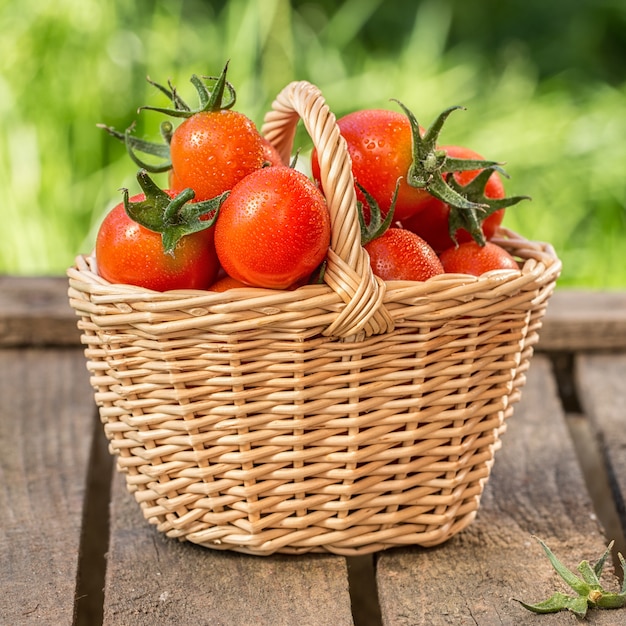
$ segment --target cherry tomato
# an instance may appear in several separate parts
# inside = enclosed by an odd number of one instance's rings
[[[280,156],[276,148],[266,139],[262,137],[263,154],[265,162],[264,166],[271,165],[275,166],[280,165],[284,165]]]
[[[263,166],[283,165],[280,155],[274,146],[266,139],[262,137]],[[179,192],[186,188],[184,184],[179,179],[173,169],[168,170],[168,183],[169,189]]]
[[[365,250],[369,253],[371,267],[374,273],[384,280],[400,280],[423,281],[444,271],[441,262],[432,248],[421,238],[414,233],[402,228],[389,228],[380,236],[374,239],[365,245]]]
[[[479,276],[485,272],[497,269],[519,269],[519,265],[508,251],[493,242],[488,242],[483,246],[472,240],[444,250],[440,255],[440,259],[445,272],[468,274]]]
[[[96,256],[98,271],[101,276],[112,283],[130,284],[158,291],[164,291],[174,289],[206,289],[214,282],[219,266],[214,245],[214,229],[211,228],[182,237],[179,241],[172,256],[164,252],[161,235],[142,226],[132,220],[125,211],[124,204],[120,203],[106,215],[99,229],[96,240]],[[143,200],[146,195],[140,194],[130,199],[134,202]]]
[[[220,278],[213,283],[207,290],[217,292],[223,292],[235,288],[243,287],[247,287],[247,285],[238,280],[231,277],[232,276],[225,275]]]
[[[228,62],[217,79],[192,75],[191,81],[198,93],[199,105],[195,109],[185,103],[170,83],[166,86],[148,80],[170,99],[174,107],[169,108],[145,106],[141,109],[158,111],[184,120],[175,129],[171,122],[165,120],[161,126],[161,134],[167,145],[138,139],[128,132],[120,132],[109,126],[101,125],[110,134],[124,142],[133,159],[143,169],[152,173],[169,171],[169,189],[179,192],[189,188],[195,191],[195,202],[213,199],[230,190],[240,180],[251,172],[268,164],[275,165],[282,164],[277,151],[259,132],[252,120],[242,113],[232,109],[236,99],[235,89],[226,79]],[[144,162],[138,153],[144,153],[152,156],[150,162]],[[161,162],[153,163],[155,155],[161,158]],[[213,83],[210,89],[207,80]]]
[[[173,169],[170,169],[167,174],[168,182],[168,187],[172,192],[177,193],[184,190],[185,186],[179,181]]]
[[[252,121],[242,113],[228,109],[213,111],[201,111],[185,119],[173,132],[170,145],[170,154],[173,172],[172,180],[176,181],[176,189],[193,188],[196,201],[208,200],[230,190],[243,178],[266,163],[268,151],[267,143],[260,134]]]
[[[396,220],[402,221],[412,215],[423,200],[430,197],[427,191],[409,186],[406,181],[408,172],[413,160],[411,127],[408,117],[403,113],[381,109],[367,109],[349,113],[336,121],[342,136],[345,138],[352,163],[352,169],[355,180],[376,200],[384,217],[389,211],[398,179],[402,178],[399,188],[394,215]],[[316,150],[314,150],[311,158],[312,173],[315,179],[320,183],[320,173]],[[357,186],[357,197],[364,205],[364,214],[367,221],[369,208],[364,197]]]
[[[275,166],[260,169],[247,176],[234,187],[220,209],[215,227],[215,243],[219,259],[226,273],[234,278],[252,286],[285,289],[309,276],[324,261],[330,241],[330,219],[324,196],[313,182],[302,173],[287,166]]]
[[[438,253],[454,245],[454,241],[450,236],[448,224],[450,209],[448,205],[436,198],[430,196],[424,200],[417,212],[412,216],[402,221],[402,226],[414,232],[426,240]],[[502,222],[505,215],[505,209],[498,209],[483,219],[481,225],[484,236],[488,240],[493,237],[497,228]],[[505,197],[505,189],[499,174],[495,171],[489,178],[485,186],[485,197],[499,199]],[[451,145],[442,147],[449,156],[464,159],[484,159],[481,155],[465,147]],[[459,184],[466,185],[478,175],[479,170],[467,170],[453,173],[454,177]],[[461,228],[454,233],[458,244],[472,240],[472,235],[466,230]]]

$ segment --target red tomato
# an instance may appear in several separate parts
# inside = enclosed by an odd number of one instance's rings
[[[419,213],[408,220],[402,222],[403,227],[417,234],[426,240],[439,253],[448,248],[455,245],[448,230],[448,219],[450,211],[448,205],[433,197]],[[490,240],[494,235],[497,228],[502,222],[506,209],[499,209],[484,219],[481,225],[485,239]],[[463,243],[473,239],[466,229],[458,229],[455,234],[458,243]]]
[[[170,169],[167,174],[168,178],[168,187],[172,192],[177,193],[184,190],[185,188],[178,179],[173,169]]]
[[[519,265],[508,251],[493,242],[488,242],[483,246],[472,240],[447,249],[440,254],[440,259],[445,272],[468,274],[479,276],[485,272],[497,269],[519,269]]]
[[[262,137],[263,166],[272,165],[272,166],[279,165],[283,165],[281,158],[277,150],[269,141]],[[168,173],[168,183],[169,189],[179,192],[186,188],[186,187],[179,179],[173,169],[170,169]]]
[[[223,292],[234,288],[243,287],[248,287],[244,283],[231,277],[232,276],[225,275],[220,278],[213,283],[208,290],[216,292]]]
[[[206,289],[214,282],[219,266],[214,245],[214,227],[182,237],[179,241],[172,256],[164,252],[161,235],[142,226],[129,218],[121,202],[107,214],[99,229],[96,240],[96,260],[99,274],[109,282],[135,285],[158,291],[164,291],[174,289]],[[131,198],[132,202],[144,200],[144,193]]]
[[[371,267],[374,273],[384,280],[402,280],[423,281],[433,276],[443,273],[443,267],[435,252],[425,241],[415,234],[405,229],[399,228],[389,228],[380,236],[365,245],[365,250],[369,253]]]
[[[201,111],[184,120],[173,132],[170,145],[170,154],[174,178],[178,190],[190,187],[195,191],[195,201],[208,200],[232,189],[240,180],[253,171],[262,167],[267,160],[267,143],[260,134],[252,121],[243,114],[233,110]]]
[[[220,208],[215,228],[215,243],[218,256],[223,268],[231,277],[253,286],[284,289],[309,276],[324,260],[330,241],[330,219],[325,199],[315,184],[302,173],[287,166],[277,166],[259,169],[246,177],[235,186]]]
[[[284,165],[280,156],[276,148],[266,139],[262,136],[263,152],[266,166],[267,164],[276,166],[279,165]]]
[[[448,205],[436,198],[429,196],[414,215],[402,221],[402,226],[424,238],[438,253],[454,245],[454,242],[450,236],[448,224],[450,209]],[[499,209],[492,213],[483,220],[481,225],[484,236],[488,240],[493,237],[498,226],[502,223],[505,213],[505,209]],[[499,199],[505,197],[505,189],[499,174],[495,171],[488,180],[485,186],[485,197]],[[458,146],[442,146],[449,156],[465,159],[483,159],[482,156],[470,149]],[[458,171],[453,174],[459,184],[466,185],[478,175],[479,170]],[[472,240],[471,234],[462,228],[456,231],[455,235],[458,244]]]
[[[337,120],[337,124],[342,135],[346,140],[349,154],[352,160],[352,169],[355,180],[371,194],[379,205],[381,213],[384,217],[389,211],[398,178],[402,178],[399,188],[394,215],[396,220],[402,221],[412,215],[423,200],[430,197],[427,191],[409,186],[406,181],[408,172],[413,160],[411,127],[409,119],[404,113],[380,109],[355,111]],[[315,179],[320,183],[320,170],[315,149],[312,154],[312,172]],[[364,214],[367,222],[369,210],[365,199],[357,186],[357,197],[364,205]]]

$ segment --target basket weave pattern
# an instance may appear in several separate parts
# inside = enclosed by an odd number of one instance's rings
[[[318,552],[361,554],[407,544],[431,546],[445,541],[473,521],[512,407],[519,397],[548,300],[560,271],[560,262],[549,245],[529,241],[503,228],[497,240],[520,259],[520,271],[494,271],[479,278],[448,274],[423,282],[383,282],[372,274],[360,237],[350,160],[333,116],[316,86],[296,81],[279,93],[262,130],[288,161],[297,124],[302,121],[318,149],[322,179],[333,226],[325,283],[287,291],[245,288],[219,293],[199,291],[154,292],[133,286],[110,284],[98,276],[93,256],[81,256],[69,271],[69,299],[78,316],[93,388],[111,450],[146,519],[164,533],[208,547],[256,554]]]

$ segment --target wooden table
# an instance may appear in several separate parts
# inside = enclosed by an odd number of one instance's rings
[[[95,409],[74,316],[67,303],[65,278],[0,278],[0,624],[107,625],[347,625],[551,625],[577,622],[570,612],[538,616],[527,611],[511,598],[540,601],[557,589],[567,592],[532,535],[542,537],[570,568],[584,559],[596,561],[611,538],[626,555],[626,293],[596,293],[557,291],[552,299],[522,399],[509,423],[475,523],[441,547],[395,549],[372,556],[346,558],[332,555],[258,557],[215,551],[165,538],[146,522],[113,466]],[[626,610],[589,612],[589,624],[626,624]],[[608,566],[605,586],[617,591],[618,581]]]

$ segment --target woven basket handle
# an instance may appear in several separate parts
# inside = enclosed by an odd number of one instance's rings
[[[341,135],[334,116],[318,88],[307,81],[297,81],[289,84],[279,93],[265,117],[262,132],[280,153],[284,163],[288,163],[291,156],[297,125],[301,118],[317,150],[322,185],[326,198],[331,220],[331,240],[324,280],[329,287],[342,299],[345,305],[332,323],[323,333],[328,336],[347,337],[363,331],[368,335],[385,333],[393,329],[393,320],[383,304],[386,283],[373,274],[367,253],[362,247],[356,195],[349,154],[345,140]]]

